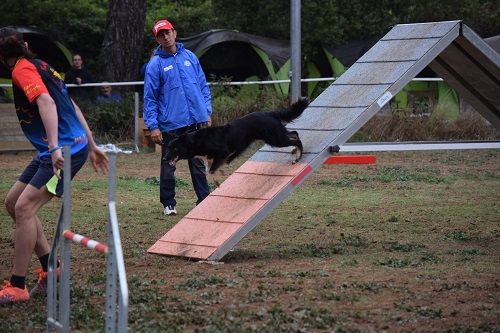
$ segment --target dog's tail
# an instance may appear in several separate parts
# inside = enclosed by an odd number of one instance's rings
[[[275,116],[285,123],[288,123],[294,120],[300,116],[307,107],[309,104],[309,99],[305,98],[300,98],[300,99],[289,107],[289,108],[273,112]]]

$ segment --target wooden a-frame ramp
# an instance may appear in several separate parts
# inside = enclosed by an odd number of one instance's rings
[[[310,104],[302,116],[287,127],[299,132],[304,145],[304,154],[299,163],[291,165],[291,148],[273,148],[266,145],[258,151],[203,201],[184,217],[147,251],[151,253],[217,261],[224,257],[242,238],[254,228],[280,203],[331,155],[329,147],[343,144],[425,67],[429,66],[500,131],[500,56],[469,28],[460,21],[443,22],[397,25],[391,30],[344,74]]]

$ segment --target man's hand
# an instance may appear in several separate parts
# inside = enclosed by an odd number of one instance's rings
[[[58,175],[58,170],[62,170],[64,167],[64,158],[63,158],[61,149],[57,149],[51,153],[51,157],[52,161],[53,169],[54,174]]]
[[[151,138],[153,142],[157,144],[162,145],[163,141],[162,134],[160,130],[159,129],[155,129],[151,131]]]
[[[207,121],[208,122],[202,123],[203,124],[199,127],[201,128],[205,128],[213,126],[212,125],[212,121],[210,116]]]
[[[99,148],[95,147],[94,149],[90,149],[89,152],[89,157],[92,163],[92,166],[96,172],[99,172],[99,170],[104,173],[104,174],[108,172],[109,168],[109,160],[106,154],[99,149]]]
[[[76,84],[78,85],[82,84],[82,79],[79,77],[74,78],[76,79]]]

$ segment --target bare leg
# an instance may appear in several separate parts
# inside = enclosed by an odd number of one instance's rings
[[[14,275],[25,276],[31,259],[32,252],[36,249],[38,254],[45,254],[49,252],[50,248],[42,229],[40,221],[36,215],[39,209],[54,196],[48,192],[45,187],[38,189],[28,184],[18,198],[15,204],[15,220],[16,224],[15,237],[15,246],[14,255],[15,253],[13,272]]]
[[[17,181],[12,187],[9,191],[5,199],[5,206],[7,211],[13,220],[15,221],[15,205],[19,197],[24,190],[26,188],[27,184]]]
[[[34,250],[35,253],[38,258],[50,253],[50,249],[51,249],[50,245],[44,233],[42,225],[38,217],[36,216],[35,216],[37,223],[37,238]]]
[[[16,223],[15,214],[15,206],[20,196],[27,186],[27,184],[17,181],[9,191],[5,199],[5,206],[7,211],[13,220]],[[35,216],[36,220],[37,232],[37,238],[35,248],[35,252],[38,257],[48,254],[50,251],[50,246],[44,233],[43,228],[40,221],[37,216]]]

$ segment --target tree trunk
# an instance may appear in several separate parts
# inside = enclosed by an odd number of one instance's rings
[[[99,79],[112,82],[134,81],[138,79],[140,70],[144,36],[144,29],[146,14],[146,0],[110,0],[109,5],[104,39],[99,57]]]

